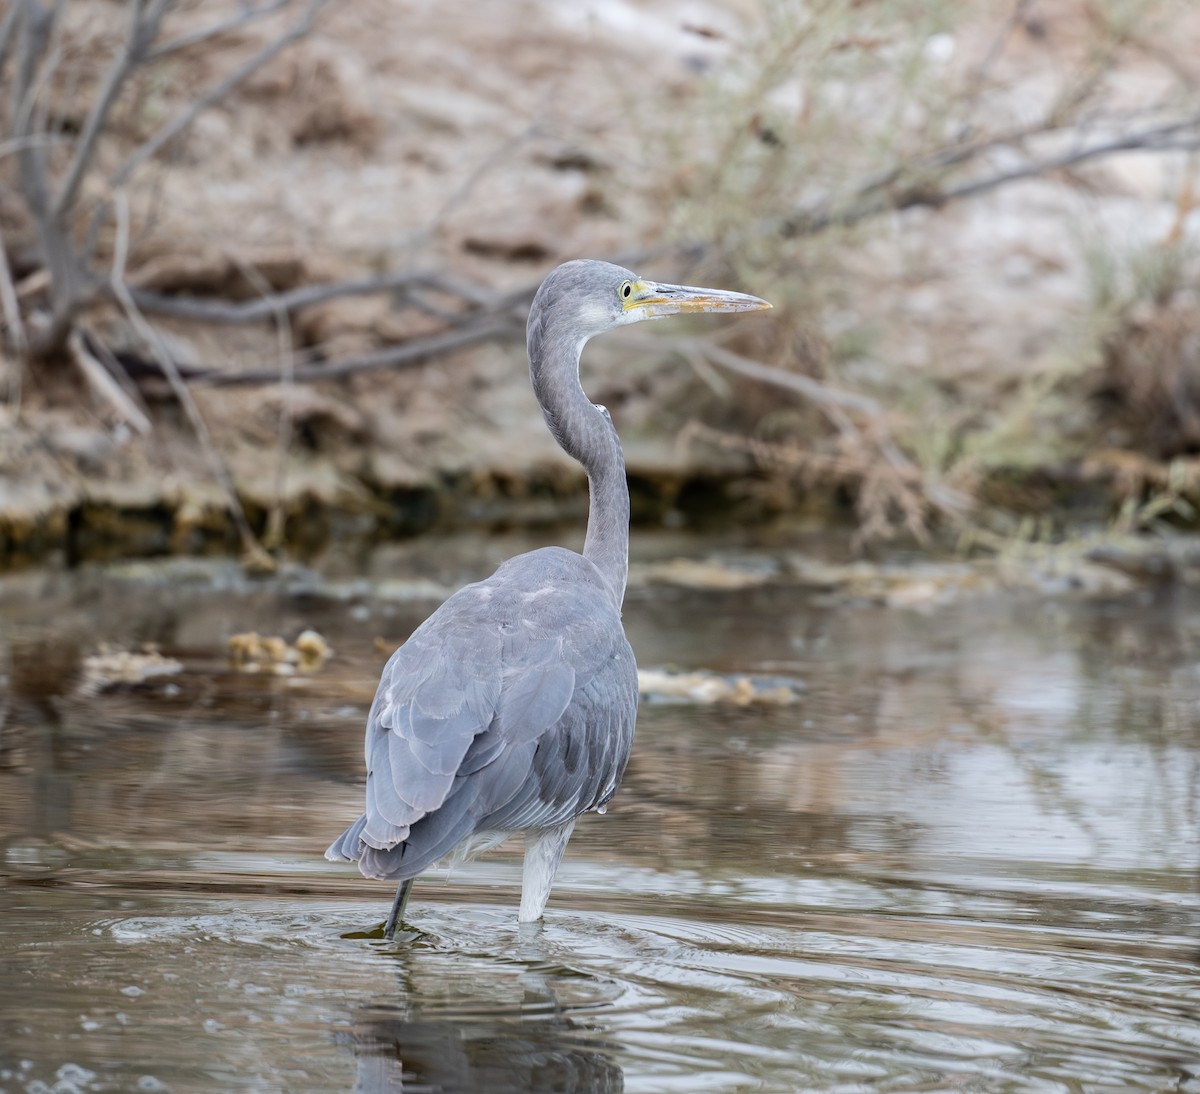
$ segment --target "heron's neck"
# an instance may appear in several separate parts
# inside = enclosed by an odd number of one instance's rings
[[[606,410],[591,403],[579,383],[578,366],[582,344],[557,343],[552,339],[537,338],[531,329],[529,346],[533,387],[549,429],[561,447],[586,468],[589,484],[589,516],[583,555],[599,569],[620,605],[623,599],[628,573],[628,538],[630,507],[624,460],[618,436]]]

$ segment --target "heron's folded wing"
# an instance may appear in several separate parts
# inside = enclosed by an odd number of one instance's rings
[[[537,735],[511,743],[492,762],[488,770],[491,776],[480,798],[481,827],[510,830],[555,826],[609,801],[621,778],[632,742],[637,701],[636,672],[632,652],[623,638],[601,668],[578,685],[558,718]],[[484,751],[492,732],[479,736],[473,750]]]
[[[367,779],[366,822],[360,837],[367,846],[387,850],[406,840],[411,826],[443,803],[450,791],[460,763],[475,737],[492,722],[499,693],[498,675],[499,641],[485,631],[472,637],[455,629],[454,597],[396,651],[384,669],[368,721],[366,740]]]
[[[563,658],[562,639],[531,636],[529,626],[505,613],[482,612],[469,595],[458,594],[413,635],[386,666],[367,728],[367,810],[361,840],[369,847],[385,851],[411,838],[413,826],[436,814],[438,829],[469,828],[468,815],[476,798],[493,783],[510,784],[522,766],[522,745],[534,740],[560,719],[575,690],[575,668]]]

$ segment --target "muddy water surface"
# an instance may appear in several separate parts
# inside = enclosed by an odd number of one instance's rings
[[[1200,596],[1177,588],[1112,597],[969,595],[922,613],[778,581],[725,591],[635,582],[627,604],[628,631],[643,666],[762,677],[798,698],[790,704],[643,699],[634,762],[608,814],[580,821],[543,926],[518,928],[519,857],[509,848],[415,888],[406,936],[389,945],[378,934],[391,893],[320,856],[361,803],[361,726],[385,655],[448,592],[525,544],[462,539],[329,559],[319,568],[250,581],[229,563],[172,562],[0,578],[0,1090],[626,1091],[1200,1090],[1200,947],[1196,876],[1200,847]],[[226,639],[243,631],[293,640],[306,627],[320,632],[334,652],[316,672],[245,672],[230,666]],[[692,543],[641,538],[642,562],[706,550]],[[774,573],[772,552],[739,551],[739,571]],[[140,655],[149,642],[168,663],[149,676]]]

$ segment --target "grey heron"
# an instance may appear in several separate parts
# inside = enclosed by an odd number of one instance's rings
[[[588,400],[579,380],[580,353],[589,338],[618,326],[682,313],[751,311],[771,307],[757,297],[726,291],[657,283],[605,261],[579,260],[560,265],[545,278],[532,303],[526,331],[531,383],[551,434],[588,473],[590,505],[583,553],[549,546],[509,559],[491,576],[454,593],[423,623],[386,663],[367,722],[365,748],[367,772],[365,812],[326,850],[327,859],[357,861],[364,876],[400,882],[384,936],[392,939],[415,877],[445,856],[474,854],[514,833],[524,834],[525,846],[519,922],[540,920],[576,817],[590,811],[603,811],[620,783],[632,747],[637,703],[637,669],[620,617],[628,570],[629,499],[622,448],[608,411]]]

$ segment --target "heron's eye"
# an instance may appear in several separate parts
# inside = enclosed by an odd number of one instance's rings
[[[626,280],[621,285],[619,289],[619,294],[622,300],[627,300],[631,297],[633,289],[633,285],[631,281]]]

